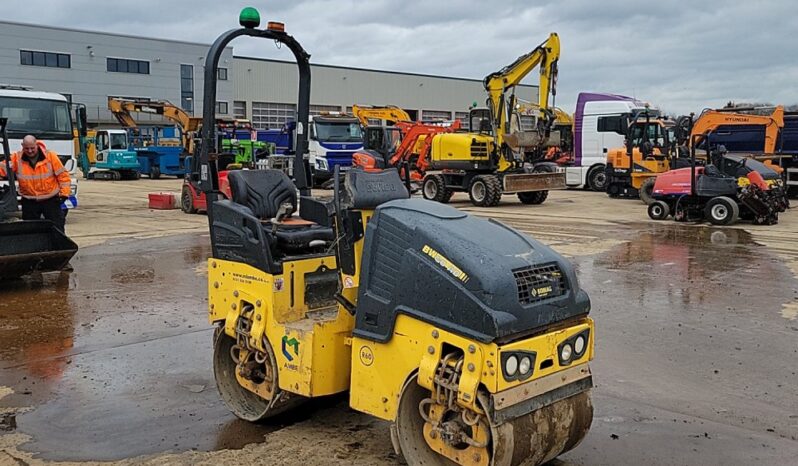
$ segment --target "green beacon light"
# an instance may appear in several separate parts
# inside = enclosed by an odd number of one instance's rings
[[[258,11],[253,7],[247,7],[241,10],[239,17],[239,23],[242,27],[249,28],[257,28],[260,24],[260,16]]]

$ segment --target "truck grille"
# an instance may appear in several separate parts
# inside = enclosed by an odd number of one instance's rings
[[[471,147],[471,158],[484,158],[488,157],[488,142],[472,142]]]
[[[563,295],[567,289],[567,285],[566,280],[556,262],[539,266],[531,266],[514,270],[513,274],[517,282],[518,300],[523,305],[527,305]]]

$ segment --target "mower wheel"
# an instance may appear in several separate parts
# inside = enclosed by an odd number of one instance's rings
[[[642,184],[639,191],[639,197],[646,205],[650,205],[654,202],[653,193],[654,186],[656,181],[656,177],[652,177],[645,180]]]
[[[735,223],[739,217],[739,207],[733,199],[723,196],[719,196],[709,200],[706,205],[704,211],[705,216],[713,225],[729,225]]]
[[[668,204],[662,201],[656,200],[649,204],[647,211],[650,218],[654,220],[665,220],[670,214],[670,208]]]

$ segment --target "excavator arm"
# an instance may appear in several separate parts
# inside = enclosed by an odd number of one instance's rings
[[[192,133],[198,131],[202,119],[192,117],[182,109],[166,101],[139,100],[133,99],[124,99],[108,97],[108,108],[123,127],[133,128],[137,127],[136,121],[131,114],[135,112],[160,115],[176,123],[180,128],[183,135],[183,145],[189,153],[193,153]]]
[[[556,95],[557,64],[560,53],[559,36],[555,33],[551,33],[549,38],[530,52],[517,58],[514,62],[500,70],[490,74],[483,80],[483,84],[488,94],[488,105],[490,110],[497,139],[497,145],[501,146],[503,135],[509,132],[509,119],[515,102],[507,102],[507,92],[511,92],[511,100],[514,100],[514,88],[536,67],[540,64],[539,92],[538,99],[539,121],[545,122],[548,128],[553,123],[554,117],[549,107],[549,95]]]
[[[374,106],[363,106],[353,105],[352,110],[353,115],[358,119],[363,127],[369,126],[369,119],[378,119],[396,122],[412,120],[408,113],[396,106],[384,106],[380,107]]]

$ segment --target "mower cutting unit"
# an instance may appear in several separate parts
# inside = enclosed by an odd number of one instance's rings
[[[691,149],[691,166],[660,174],[656,179],[652,194],[653,201],[648,208],[648,216],[655,220],[662,220],[672,216],[677,221],[700,221],[705,219],[716,225],[729,225],[742,218],[757,224],[778,224],[778,214],[790,207],[780,175],[757,160],[741,156],[728,154],[721,145],[706,157],[711,162],[701,167],[695,160],[695,144]]]

